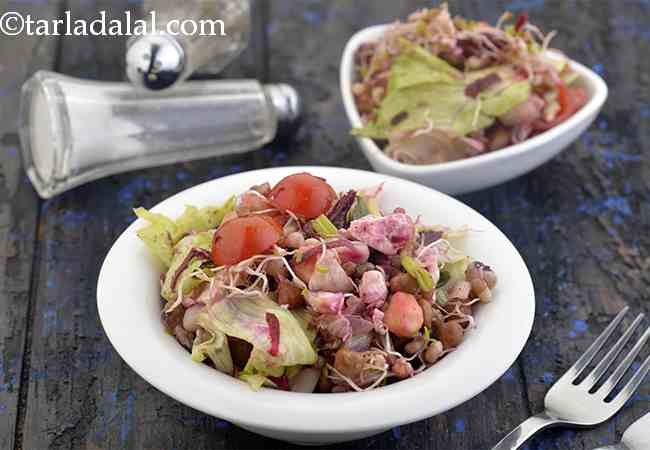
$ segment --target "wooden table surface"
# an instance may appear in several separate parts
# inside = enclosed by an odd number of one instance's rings
[[[37,69],[48,69],[85,78],[120,81],[123,77],[124,38],[0,36],[0,404],[0,449],[281,449],[290,445],[261,437],[180,404],[148,385],[119,358],[102,331],[96,308],[95,289],[99,267],[112,242],[133,219],[130,208],[141,205],[148,207],[185,188],[223,175],[272,166],[317,164],[370,169],[351,137],[338,91],[338,63],[345,41],[359,28],[406,16],[411,10],[430,5],[431,1],[357,0],[258,0],[254,6],[254,32],[251,45],[240,60],[227,70],[227,77],[247,77],[291,83],[301,91],[307,108],[304,125],[291,140],[275,142],[254,153],[138,171],[93,182],[47,201],[39,200],[21,167],[16,121],[20,83]],[[529,11],[533,21],[546,29],[560,32],[553,44],[604,76],[611,90],[607,105],[592,127],[567,151],[535,171],[499,187],[460,198],[483,213],[508,235],[525,259],[533,277],[538,305],[532,336],[515,364],[489,389],[448,413],[363,440],[335,447],[362,449],[487,449],[531,413],[540,412],[546,390],[627,302],[635,312],[649,312],[650,262],[650,6],[649,0],[517,0],[505,1],[454,0],[453,12],[494,22],[503,10]],[[556,429],[545,432],[525,447],[530,450],[589,449],[616,441],[631,422],[650,409],[650,387],[648,382],[616,418],[591,430]],[[103,8],[111,18],[140,7],[135,0],[2,0],[0,9],[53,19],[69,9],[75,18],[92,19]]]

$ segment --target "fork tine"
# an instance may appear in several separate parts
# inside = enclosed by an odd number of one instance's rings
[[[606,328],[598,337],[594,342],[576,362],[566,373],[566,375],[570,375],[573,380],[585,369],[607,340],[622,320],[625,315],[628,311],[629,307],[625,306]]]
[[[650,337],[650,326],[624,359],[615,370],[606,382],[601,387],[599,390],[603,389],[604,396],[609,395],[622,378],[634,361],[642,349],[646,342]]]
[[[617,395],[615,398],[618,403],[623,403],[629,399],[635,392],[639,386],[644,380],[650,370],[650,356],[648,356],[641,366],[635,373],[625,386]]]
[[[591,373],[585,379],[582,383],[588,383],[588,388],[591,389],[599,380],[616,359],[623,348],[632,336],[634,332],[643,319],[645,315],[642,313],[636,317],[634,321],[616,343],[608,352]]]

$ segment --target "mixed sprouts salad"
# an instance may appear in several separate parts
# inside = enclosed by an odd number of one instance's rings
[[[353,130],[353,134],[375,139],[389,157],[405,163],[418,164],[433,164],[479,155],[521,142],[566,120],[585,104],[587,97],[582,87],[575,86],[578,76],[572,69],[568,59],[556,51],[552,58],[547,51],[555,32],[545,35],[529,21],[526,12],[515,18],[507,11],[495,26],[458,17],[451,18],[446,3],[437,8],[424,9],[411,14],[406,22],[396,22],[377,41],[363,44],[355,55],[357,82],[351,87],[364,126]]]
[[[490,302],[497,279],[490,267],[469,258],[454,245],[467,231],[427,225],[401,208],[383,212],[378,205],[384,185],[337,194],[325,180],[305,172],[288,176],[272,187],[267,182],[250,188],[219,207],[196,208],[189,205],[177,220],[139,208],[134,212],[148,223],[137,234],[165,267],[160,277],[163,321],[168,331],[191,353],[191,358],[249,383],[254,390],[263,386],[300,392],[331,392],[364,391],[417,375],[457,348],[474,324],[473,310],[481,303]]]

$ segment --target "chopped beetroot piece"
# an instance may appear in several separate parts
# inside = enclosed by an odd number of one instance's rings
[[[269,351],[272,356],[277,356],[279,352],[280,332],[280,325],[277,316],[271,313],[266,313],[265,317],[269,328],[269,333],[271,344]]]
[[[348,212],[353,205],[356,198],[356,191],[350,190],[345,194],[341,196],[337,202],[330,211],[327,216],[330,221],[337,227],[337,229],[345,228],[348,224],[347,217]]]

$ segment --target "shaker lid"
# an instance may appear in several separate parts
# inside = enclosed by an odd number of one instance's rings
[[[274,107],[278,123],[278,134],[287,134],[296,129],[299,123],[302,112],[302,104],[300,96],[296,90],[291,86],[287,84],[268,84],[263,86]]]
[[[185,66],[185,53],[178,41],[171,36],[164,33],[158,33],[139,36],[130,40],[126,54],[126,73],[128,78],[135,86],[142,87],[152,90],[161,90],[173,85],[179,78]]]

